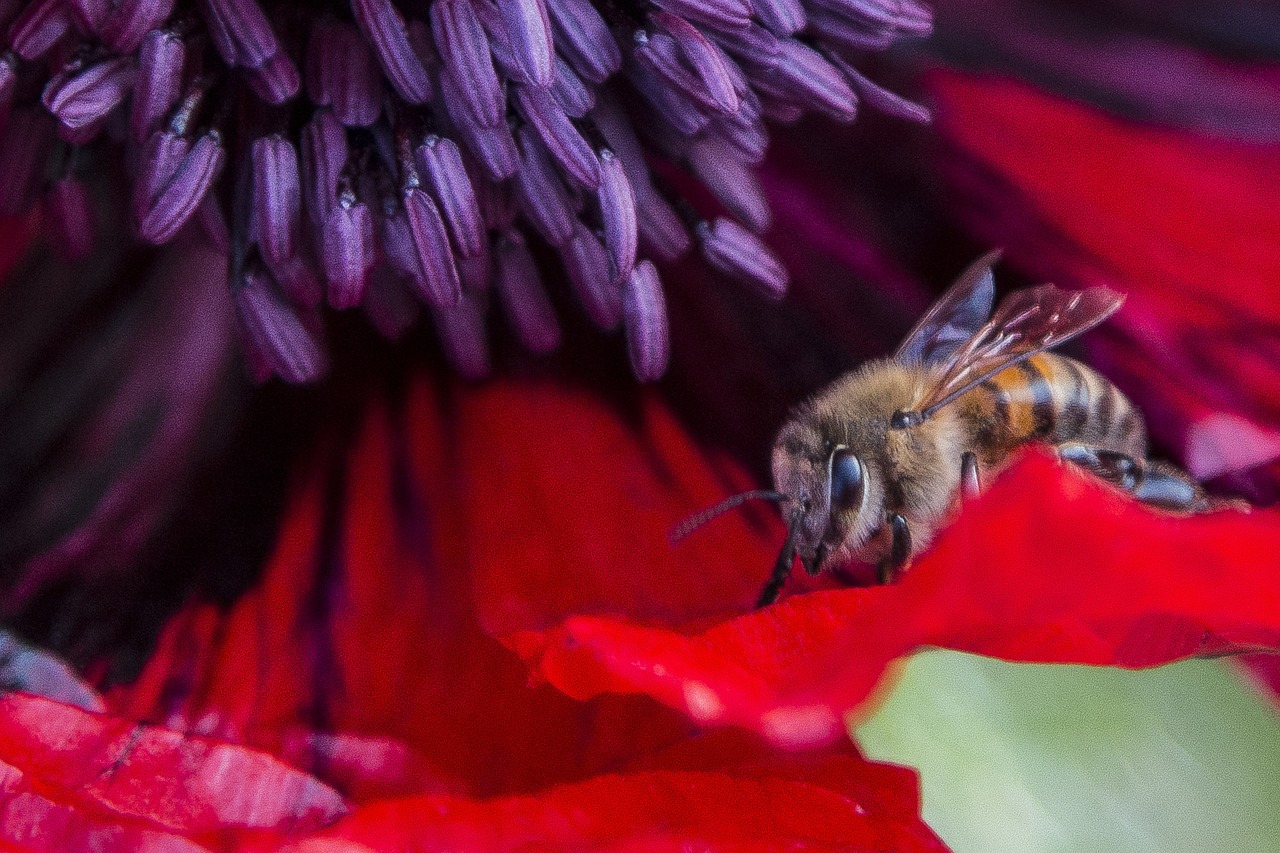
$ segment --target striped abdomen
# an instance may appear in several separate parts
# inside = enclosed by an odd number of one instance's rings
[[[1041,440],[1056,444],[1076,442],[1125,454],[1135,459],[1145,459],[1147,447],[1145,425],[1140,412],[1111,382],[1083,364],[1053,353],[1039,353],[983,383],[963,397],[962,416],[969,420],[977,450],[991,456],[1005,453],[1026,441]]]

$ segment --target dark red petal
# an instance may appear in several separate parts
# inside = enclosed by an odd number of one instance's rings
[[[263,753],[201,737],[188,737],[165,729],[139,725],[131,721],[93,713],[45,699],[13,694],[0,698],[0,805],[6,816],[0,823],[0,841],[23,845],[54,837],[66,850],[95,849],[95,834],[109,839],[111,828],[160,842],[171,834],[227,847],[248,831],[309,832],[321,828],[348,811],[345,802],[333,789]],[[168,838],[174,849],[199,849]],[[53,816],[47,823],[31,822],[41,813]]]
[[[652,760],[646,768],[552,788],[534,795],[476,802],[453,797],[435,796],[368,805],[319,835],[288,849],[299,852],[318,848],[327,839],[356,842],[374,850],[429,850],[492,851],[550,849],[629,851],[704,849],[743,850],[944,851],[944,845],[919,819],[917,785],[913,771],[865,761],[851,749],[797,761],[778,757],[736,738],[702,738]]]
[[[358,798],[428,792],[495,794],[524,791],[588,775],[685,736],[687,723],[654,703],[611,697],[581,705],[546,685],[531,687],[522,662],[482,629],[481,618],[499,622],[528,585],[559,572],[560,581],[528,596],[531,612],[556,620],[599,591],[599,568],[573,553],[550,556],[552,566],[534,565],[526,537],[542,537],[548,528],[542,505],[518,467],[505,474],[489,465],[533,450],[532,444],[491,417],[554,417],[555,406],[592,415],[532,426],[530,436],[563,445],[594,422],[612,422],[614,441],[624,428],[604,403],[551,386],[491,385],[473,392],[419,383],[395,406],[374,402],[350,438],[333,442],[303,471],[263,578],[226,613],[211,605],[191,605],[170,621],[141,679],[106,696],[110,706],[125,717],[157,721],[179,730],[196,730],[277,753]],[[647,531],[664,550],[665,511],[653,512]],[[458,461],[481,468],[488,494],[471,491],[476,481]],[[687,578],[676,588],[690,591],[701,582]],[[613,601],[628,601],[626,589],[613,589]],[[613,554],[609,569],[622,565],[620,552]],[[506,525],[496,541],[492,527]],[[567,505],[579,510],[583,495]],[[561,466],[571,460],[557,449]]]
[[[1020,463],[974,503],[901,583],[886,587],[811,593],[694,635],[602,618],[572,618],[553,631],[515,633],[509,641],[551,682],[580,699],[604,692],[646,692],[704,722],[730,722],[754,727],[778,743],[807,746],[841,736],[844,714],[864,701],[894,659],[926,644],[1014,660],[1147,667],[1191,656],[1280,648],[1280,575],[1273,570],[1275,543],[1280,541],[1280,512],[1225,512],[1184,519],[1151,511],[1106,486],[1038,454]]]

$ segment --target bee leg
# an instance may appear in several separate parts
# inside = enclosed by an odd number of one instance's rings
[[[1125,454],[1080,444],[1064,444],[1057,448],[1060,457],[1081,467],[1130,493],[1139,500],[1150,505],[1174,511],[1195,512],[1210,508],[1210,503],[1199,484],[1186,473],[1167,463],[1147,460],[1136,460]]]
[[[885,584],[891,582],[902,569],[909,563],[912,553],[912,541],[908,523],[904,516],[899,513],[891,513],[887,519],[891,532],[892,540],[889,554],[880,564],[878,568],[880,583]]]
[[[816,548],[814,553],[810,558],[801,557],[802,564],[807,574],[812,577],[817,575],[822,571],[824,562],[829,552],[828,546],[824,543],[820,543]]]
[[[757,609],[767,606],[777,601],[782,588],[790,574],[796,553],[796,541],[799,525],[798,519],[793,519],[789,524],[786,538],[773,568],[769,579],[763,589],[756,605]]]
[[[961,485],[963,497],[967,499],[974,497],[980,492],[980,482],[976,454],[971,451],[965,451],[961,458]]]

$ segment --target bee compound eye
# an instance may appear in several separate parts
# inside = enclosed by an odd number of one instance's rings
[[[861,505],[865,486],[863,467],[857,456],[848,448],[839,448],[831,455],[830,474],[830,496],[832,510],[845,511],[855,509]]]

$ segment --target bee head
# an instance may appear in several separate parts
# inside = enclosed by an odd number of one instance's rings
[[[869,500],[876,492],[867,463],[852,447],[831,441],[810,425],[793,422],[782,431],[775,443],[772,461],[775,488],[787,498],[785,513],[794,547],[810,573],[816,574],[829,554],[842,548],[855,548],[870,531],[867,520],[874,515]]]

